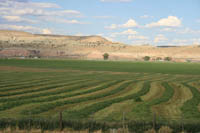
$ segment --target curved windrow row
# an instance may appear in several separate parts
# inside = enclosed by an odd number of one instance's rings
[[[12,101],[14,102],[10,102],[11,100],[8,102],[0,106],[0,111],[13,108],[19,106],[32,103],[40,103],[49,102],[57,100],[62,99],[79,95],[84,94],[91,93],[89,92],[97,91],[101,89],[105,89],[102,87],[100,87],[93,90],[89,90],[84,92],[68,93],[75,91],[79,89],[83,89],[83,90],[87,88],[88,87],[93,87],[99,84],[102,84],[102,82],[89,82],[84,84],[73,86],[70,88],[62,90],[52,92],[51,94],[50,92],[33,95],[27,96],[22,97],[21,100],[14,101],[18,98],[13,98]],[[121,81],[115,81],[115,82],[108,84],[108,86],[114,84]],[[62,94],[64,93],[65,95],[59,95],[57,94]],[[44,96],[48,96],[44,98],[40,98]]]
[[[126,88],[127,87],[124,87],[123,85],[121,86],[120,87],[115,89],[116,90],[112,90],[108,92],[102,93],[95,95],[90,96],[77,99],[68,100],[64,101],[58,101],[54,103],[49,103],[40,105],[37,107],[33,109],[31,109],[32,111],[31,115],[32,114],[36,114],[45,112],[56,108],[57,107],[58,107],[70,104],[77,104],[81,102],[85,102],[90,100],[94,100],[106,97],[107,96],[113,95],[120,92]],[[141,75],[139,75],[134,78],[139,78],[143,76]],[[29,112],[26,110],[24,111],[22,112]],[[132,81],[135,82],[137,81]],[[113,84],[114,85],[117,83]],[[109,87],[108,85],[107,88]],[[57,100],[56,98],[55,100]],[[47,102],[46,100],[45,102]],[[106,86],[105,87],[106,89]],[[37,111],[34,111],[35,110]]]
[[[189,100],[185,102],[183,106],[181,107],[182,113],[183,111],[184,118],[189,119],[199,119],[200,117],[200,112],[198,108],[198,106],[200,103],[200,92],[197,90],[198,89],[192,86],[187,83],[183,83],[184,86],[189,88],[191,91],[193,95],[192,99]]]
[[[128,100],[133,99],[137,99],[139,97],[144,95],[148,93],[150,88],[150,82],[145,82],[142,88],[139,92],[132,94],[122,97],[118,97],[108,100],[96,103],[86,107],[82,109],[77,111],[73,111],[71,112],[69,111],[68,113],[71,118],[85,118],[92,114],[94,114],[94,113],[99,111],[115,103],[117,103]],[[127,83],[122,86],[121,87],[125,88],[129,86],[130,83]]]
[[[32,80],[27,80],[31,82],[21,83],[21,85],[18,84],[16,87],[14,84],[14,87],[9,86],[9,88],[0,87],[0,92],[5,92],[10,91],[8,92],[12,91],[25,90],[29,88],[45,85],[50,85],[58,83],[64,83],[68,81],[78,80],[76,79],[84,80],[85,78],[83,77],[89,77],[91,75],[85,75],[81,76],[81,75],[77,77],[75,76],[76,77],[71,76],[70,78],[66,75],[62,75],[58,76],[49,78],[51,79],[47,78],[47,79],[45,78],[34,81]],[[90,78],[86,78],[88,79]],[[95,77],[95,74],[94,75]]]
[[[49,110],[55,109],[56,107],[63,106],[69,104],[75,104],[86,101],[100,99],[98,98],[103,98],[107,96],[112,95],[116,93],[118,93],[124,89],[130,84],[134,81],[130,81],[125,83],[124,83],[115,89],[108,91],[107,92],[94,95],[90,96],[77,99],[68,100],[64,101],[60,101],[52,103],[42,104],[40,106],[30,110],[26,110],[22,112],[24,113],[29,112],[31,112],[31,114],[37,114],[45,112]],[[107,86],[106,87],[107,89]]]

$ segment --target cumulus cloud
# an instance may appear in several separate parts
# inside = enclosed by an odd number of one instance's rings
[[[111,26],[107,26],[104,28],[108,29],[112,29],[123,28],[130,28],[139,26],[137,22],[133,19],[129,19],[125,24],[118,24],[120,25],[114,24],[109,25]]]
[[[57,23],[61,23],[72,24],[87,24],[89,23],[81,22],[79,21],[74,19],[72,20],[71,20],[60,18],[47,17],[46,16],[44,20],[47,21],[49,21]]]
[[[184,34],[200,34],[200,30],[194,30],[190,28],[185,28],[182,30],[177,31],[177,33]]]
[[[0,0],[0,17],[9,22],[24,22],[31,23],[36,22],[33,20],[41,21],[45,19],[46,19],[46,17],[58,18],[67,17],[82,17],[82,15],[79,11],[73,10],[62,10],[62,8],[56,4],[52,3],[33,2],[25,0]],[[73,20],[66,22],[69,23],[76,23],[78,24],[80,22]],[[55,9],[53,10],[48,10],[48,8]],[[27,19],[30,18],[32,19]]]
[[[200,30],[194,30],[190,28],[186,27],[186,28],[177,29],[176,27],[176,29],[169,27],[165,28],[164,28],[159,31],[170,32],[174,32],[178,34],[200,34]]]
[[[195,38],[191,39],[192,44],[195,45],[200,45],[200,38]]]
[[[162,31],[167,32],[176,32],[177,30],[177,29],[166,27],[168,28],[164,28],[160,30]]]
[[[0,8],[1,6],[4,7],[13,7],[15,8],[20,7],[24,7],[39,8],[59,8],[61,7],[56,4],[52,3],[49,3],[45,2],[47,3],[37,2],[32,2],[28,0],[1,0],[0,3]]]
[[[133,19],[129,19],[128,22],[122,25],[121,26],[121,27],[128,28],[134,27],[138,26],[137,22]]]
[[[175,16],[168,16],[168,18],[164,18],[159,20],[159,21],[151,23],[146,25],[146,27],[150,28],[153,27],[159,27],[163,26],[170,27],[180,27],[182,22],[181,21],[180,19]]]
[[[118,27],[118,25],[116,24],[112,24],[109,26],[105,26],[106,29],[117,29]]]
[[[137,34],[137,31],[131,30],[133,29],[129,29],[127,30],[122,32],[119,34],[128,35],[133,35]]]
[[[1,29],[6,29],[7,31],[7,29],[11,30],[26,31],[34,33],[43,33],[41,32],[42,30],[41,29],[36,27],[30,26],[16,25],[2,24],[0,24]]]
[[[116,37],[120,35],[133,35],[137,34],[137,31],[131,30],[133,29],[129,29],[121,32],[116,32],[111,34],[111,37]]]
[[[130,40],[148,40],[149,38],[149,37],[138,35],[129,35],[128,38]]]
[[[42,34],[52,34],[51,30],[49,29],[42,29]]]
[[[168,41],[168,40],[164,35],[160,34],[156,36],[154,40],[155,43],[160,43]]]
[[[102,2],[131,2],[133,0],[99,0]]]
[[[22,25],[18,25],[4,24],[0,24],[1,29],[10,30],[24,31],[33,33],[46,34],[52,34],[52,31],[51,30],[46,28],[47,29],[44,29],[32,26]]]
[[[187,43],[189,41],[185,39],[174,39],[173,42],[176,43],[180,43],[178,44],[183,43]]]
[[[23,18],[20,16],[2,16],[3,19],[9,22],[23,22],[34,23],[38,22],[36,20],[26,19],[28,18]]]

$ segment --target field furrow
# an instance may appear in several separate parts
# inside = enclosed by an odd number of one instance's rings
[[[50,86],[44,88],[42,89],[46,89],[45,92],[41,92],[34,94],[31,93],[30,95],[26,95],[18,97],[4,98],[0,99],[1,102],[5,102],[10,101],[8,102],[15,101],[19,102],[21,100],[23,101],[34,98],[39,98],[47,96],[51,96],[59,94],[64,93],[72,92],[79,89],[88,87],[89,86],[95,86],[97,84],[103,82],[101,81],[92,81],[88,80],[90,81],[85,82],[87,81],[75,81],[68,83],[67,83],[64,85]],[[48,91],[51,89],[53,89],[53,91]],[[60,87],[65,87],[63,88],[58,88]],[[79,84],[80,82],[80,86]]]
[[[101,93],[97,95],[94,95],[86,97],[75,99],[63,101],[55,102],[53,103],[43,104],[37,108],[32,109],[30,110],[26,110],[22,112],[24,113],[31,112],[31,114],[37,114],[45,112],[49,110],[54,109],[57,107],[62,106],[68,104],[73,104],[82,102],[92,100],[101,98],[115,94],[121,91],[126,88],[129,84],[134,81],[128,82],[127,82],[121,85],[117,88],[104,93]]]
[[[170,83],[170,85],[173,89],[174,87],[174,94],[172,98],[166,103],[162,104],[158,106],[153,107],[153,108],[156,112],[159,115],[167,119],[180,119],[182,116],[181,108],[186,101],[190,100],[193,96],[189,88],[186,87],[180,84],[175,82],[176,83]]]
[[[69,80],[69,82],[61,82],[57,84],[54,85],[37,87],[34,89],[28,89],[23,91],[11,92],[6,93],[2,94],[0,94],[0,101],[5,101],[1,99],[13,98],[13,96],[19,96],[21,97],[27,94],[42,93],[42,92],[45,93],[44,91],[48,91],[55,90],[55,89],[64,87],[76,84],[77,83],[83,83],[87,81],[88,80]],[[49,91],[48,93],[50,93]]]
[[[70,97],[79,96],[85,94],[94,92],[102,90],[106,88],[107,87],[111,86],[120,82],[122,81],[114,81],[116,82],[112,82],[102,86],[94,87],[93,85],[93,88],[86,91],[80,92],[81,91],[74,93],[68,93],[70,92],[69,89],[65,95],[57,95],[44,98],[41,99],[40,97],[36,99],[25,100],[23,99],[22,101],[12,102],[8,102],[0,106],[0,110],[3,111],[1,110],[11,109],[15,107],[27,104],[36,103],[41,103],[55,101],[61,99],[69,98]],[[80,87],[82,86],[78,86],[79,89],[85,89]],[[95,82],[95,86],[99,84],[98,83],[96,84]],[[101,81],[100,84],[102,84]],[[77,89],[77,86],[76,87]]]
[[[200,94],[198,90],[196,90],[198,89],[192,86],[187,84],[188,83],[183,83],[184,86],[189,88],[191,91],[193,95],[192,99],[189,100],[185,102],[183,106],[182,105],[181,109],[183,113],[183,117],[187,119],[199,119],[200,117],[200,113],[198,109],[198,106],[200,102]]]
[[[107,107],[108,107],[113,104],[132,99],[134,99],[134,100],[141,96],[142,96],[149,92],[150,87],[150,83],[149,82],[145,82],[143,87],[139,92],[132,94],[126,95],[128,96],[113,98],[115,99],[108,100],[101,102],[96,103],[91,105],[87,107],[77,111],[69,112],[71,117],[74,118],[85,118]],[[129,87],[128,86],[129,84],[124,84],[123,88]]]
[[[156,62],[102,61],[58,60],[39,60],[0,60],[0,118],[12,118],[16,119],[27,118],[46,119],[59,120],[59,112],[63,112],[63,120],[81,120],[85,121],[93,119],[102,122],[114,122],[119,123],[125,113],[125,121],[139,121],[152,122],[153,116],[155,113],[158,125],[160,121],[165,122],[169,120],[179,121],[182,119],[189,122],[194,121],[200,121],[200,87],[199,64]]]
[[[133,108],[132,112],[136,119],[140,118],[144,118],[150,120],[152,120],[152,116],[153,116],[151,108],[154,106],[167,102],[170,100],[174,93],[174,91],[172,87],[166,82],[162,82],[161,85],[163,86],[159,89],[162,91],[163,91],[163,94],[156,98],[150,99],[149,101],[145,101],[137,105]],[[163,90],[163,88],[165,88],[164,91]]]
[[[125,101],[124,101],[117,103],[112,104],[111,106],[107,107],[106,108],[99,111],[98,111],[92,115],[90,116],[93,117],[98,120],[98,119],[101,120],[121,120],[121,119],[123,112],[126,112],[126,115],[132,116],[130,112],[132,111],[132,107],[136,106],[137,102],[133,101],[135,100],[133,99]],[[122,96],[121,94],[120,97],[126,96],[128,95],[137,93],[142,89],[143,85],[144,82],[138,82],[134,85],[128,86],[132,89],[131,90]],[[129,117],[130,120],[133,117]],[[76,110],[82,109],[80,108]]]
[[[153,82],[152,81],[151,86],[149,93],[148,93],[140,98],[144,101],[148,101],[161,97],[164,91],[165,91],[164,86],[163,88],[160,84],[160,82]]]

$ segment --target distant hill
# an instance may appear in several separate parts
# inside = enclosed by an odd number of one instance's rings
[[[77,36],[55,35],[31,34],[31,33],[20,31],[0,30],[0,57],[41,57],[45,58],[49,57],[54,58],[66,58],[89,59],[102,59],[102,55],[106,52],[110,54],[110,59],[115,60],[142,60],[144,56],[150,56],[152,60],[156,60],[160,56],[163,60],[165,57],[172,57],[173,61],[177,61],[200,60],[200,47],[192,45],[190,46],[180,46],[176,47],[168,46],[159,46],[157,47],[149,45],[133,46],[120,43],[112,42],[100,36],[92,35],[94,36]]]

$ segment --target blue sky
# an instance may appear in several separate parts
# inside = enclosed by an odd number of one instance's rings
[[[200,0],[0,0],[0,29],[22,30],[34,33],[47,34],[82,35],[100,35],[114,41],[126,43],[130,45],[150,44],[153,45],[185,45],[200,44]]]

